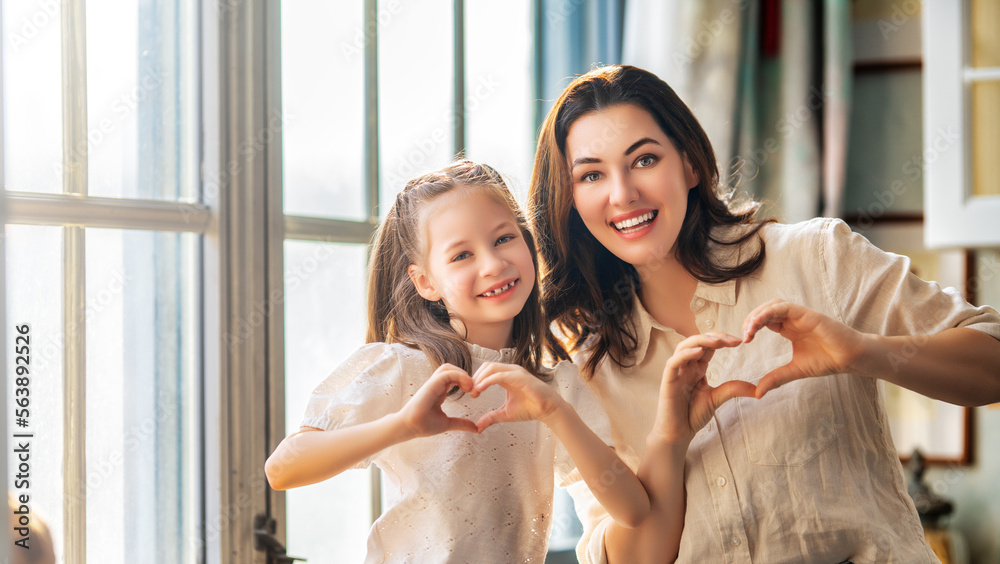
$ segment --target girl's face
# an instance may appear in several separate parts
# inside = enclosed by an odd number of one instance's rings
[[[599,242],[620,259],[637,267],[673,260],[673,251],[686,211],[688,191],[699,182],[686,157],[677,150],[649,112],[635,105],[619,105],[583,115],[571,125],[567,133],[566,149],[572,181],[574,206],[589,230]]]
[[[513,216],[508,208],[487,195],[485,190],[460,186],[431,201],[421,223],[425,238],[426,259],[423,265],[411,265],[409,274],[421,296],[432,301],[443,300],[448,310],[463,321],[467,341],[491,348],[509,347],[514,318],[522,309],[533,288],[535,271],[531,253]]]

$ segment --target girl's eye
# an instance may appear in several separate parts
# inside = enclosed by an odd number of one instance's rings
[[[644,155],[635,161],[638,168],[643,168],[651,166],[654,164],[656,160],[654,156],[650,155]]]
[[[580,179],[585,182],[596,182],[600,177],[599,173],[595,172],[591,172],[584,174]]]
[[[514,235],[506,235],[499,237],[495,244],[496,245],[500,245],[510,241],[514,239]]]
[[[455,262],[463,260],[471,256],[471,253],[470,253],[466,251],[466,252],[459,253],[459,254],[453,257],[451,262]]]

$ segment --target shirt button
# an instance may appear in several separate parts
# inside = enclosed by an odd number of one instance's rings
[[[721,476],[719,476],[716,481],[716,482],[719,487],[723,487],[726,485],[727,481],[725,477]],[[737,540],[739,539],[735,539],[733,540]]]
[[[740,539],[736,537],[734,537],[733,539],[732,537],[731,544],[734,546],[739,546],[741,543]]]
[[[695,303],[698,308],[702,308],[705,306],[706,302],[703,298],[698,298]]]
[[[711,320],[706,320],[704,324],[706,328],[708,328],[710,329],[714,327],[714,322]]]

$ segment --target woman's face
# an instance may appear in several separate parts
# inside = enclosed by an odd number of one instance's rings
[[[573,122],[568,131],[566,149],[572,181],[574,206],[589,230],[599,242],[620,259],[637,267],[673,260],[673,249],[685,215],[688,190],[697,185],[698,180],[687,158],[677,150],[649,112],[635,105],[618,105],[585,115]]]

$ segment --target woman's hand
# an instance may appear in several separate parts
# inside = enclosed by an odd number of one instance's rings
[[[744,322],[744,343],[752,341],[757,332],[766,327],[792,342],[793,356],[791,362],[765,374],[757,384],[757,398],[761,397],[770,390],[797,379],[847,372],[855,372],[854,365],[865,351],[866,335],[825,315],[799,305],[776,299],[763,304],[748,314]]]
[[[483,391],[493,385],[500,385],[506,392],[506,402],[499,408],[484,414],[476,424],[480,433],[494,423],[536,420],[546,423],[564,403],[562,399],[555,390],[519,365],[486,362],[473,375],[474,386],[471,395],[476,398]]]
[[[756,387],[748,382],[736,380],[725,382],[717,387],[710,386],[706,379],[708,365],[716,349],[739,346],[742,341],[737,337],[719,332],[713,332],[689,337],[680,343],[666,365],[661,383],[659,403],[653,433],[671,443],[690,443],[696,433],[709,422],[718,407],[733,397],[754,397]]]
[[[456,385],[465,392],[471,392],[473,388],[473,380],[465,371],[451,364],[445,363],[438,367],[428,380],[398,413],[405,426],[412,434],[411,438],[429,436],[453,430],[478,433],[476,424],[464,418],[455,418],[447,416],[441,408],[443,402],[451,388]]]

